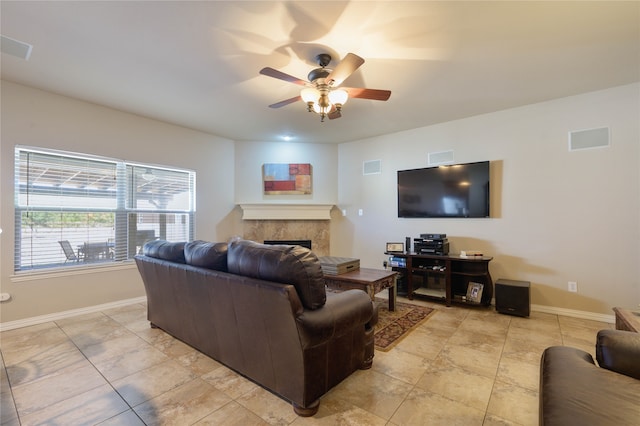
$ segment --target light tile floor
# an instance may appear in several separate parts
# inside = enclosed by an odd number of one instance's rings
[[[417,302],[437,309],[428,321],[416,329],[389,352],[376,351],[372,369],[354,373],[322,398],[319,412],[312,418],[302,418],[295,415],[290,404],[157,329],[151,329],[146,319],[146,305],[138,304],[0,333],[0,350],[4,367],[1,376],[1,425],[80,425],[84,424],[123,425],[440,425],[538,425],[538,388],[540,356],[545,347],[556,345],[574,346],[594,354],[595,336],[599,329],[614,328],[611,324],[535,312],[528,318],[500,315],[491,308],[451,307],[429,302]]]

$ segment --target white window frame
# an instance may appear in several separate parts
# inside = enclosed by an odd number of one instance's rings
[[[193,241],[195,217],[195,192],[196,173],[191,170],[108,158],[85,154],[22,146],[15,146],[15,197],[15,237],[14,274],[24,274],[59,269],[113,265],[132,261],[144,242],[150,239],[165,239],[171,241]],[[65,213],[72,213],[82,218],[84,214],[113,214],[112,235],[88,236],[89,241],[81,245],[76,241],[71,245],[77,259],[66,258],[61,245],[49,235],[40,241],[35,238],[33,232],[25,232],[27,242],[23,241],[23,215],[28,212],[54,212],[62,218]],[[38,164],[46,164],[46,158],[60,158],[62,163],[51,163],[52,171],[46,176],[43,168],[39,168],[40,177],[36,177],[36,165],[28,166],[25,160],[31,154],[45,161]],[[100,179],[88,180],[94,177],[92,165],[106,164],[105,168],[95,169],[96,174],[102,173],[108,185],[97,186]],[[52,226],[43,225],[53,234],[65,234],[65,222],[61,219],[60,223]],[[89,165],[74,174],[69,172],[75,162]],[[110,175],[108,163],[115,165],[115,175]],[[31,256],[26,254],[25,247],[35,254]],[[54,244],[58,257],[51,253]],[[83,191],[96,196],[87,195],[83,198]],[[95,200],[107,199],[104,203]]]

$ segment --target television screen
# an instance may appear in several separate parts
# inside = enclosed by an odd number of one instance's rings
[[[398,209],[398,217],[407,218],[481,218],[490,217],[489,189],[490,161],[479,162],[397,171]]]

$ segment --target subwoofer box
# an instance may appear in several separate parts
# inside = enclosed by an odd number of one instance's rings
[[[496,310],[500,313],[525,317],[530,316],[530,282],[504,279],[498,279],[495,283],[495,296]]]

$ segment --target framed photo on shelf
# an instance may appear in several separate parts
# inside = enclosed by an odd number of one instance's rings
[[[404,243],[387,242],[386,245],[386,252],[391,253],[400,253],[404,252]]]
[[[483,289],[484,285],[482,283],[472,282],[470,281],[468,284],[466,299],[468,301],[476,303],[480,303],[481,301]]]

